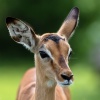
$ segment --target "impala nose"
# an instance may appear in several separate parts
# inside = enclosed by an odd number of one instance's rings
[[[72,79],[73,78],[73,74],[72,74],[69,76],[65,74],[61,74],[61,76],[64,80],[68,80],[68,81]]]

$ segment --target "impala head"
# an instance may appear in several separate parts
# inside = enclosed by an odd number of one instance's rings
[[[68,62],[72,52],[72,50],[68,42],[68,41],[72,35],[77,25],[78,21],[79,13],[79,9],[76,7],[72,9],[65,20],[60,28],[57,33],[46,33],[40,36],[36,35],[32,28],[28,25],[22,21],[18,19],[9,17],[6,19],[6,23],[10,34],[11,38],[18,43],[23,45],[32,52],[35,53],[36,67],[38,67],[38,70],[42,70],[42,71],[48,79],[52,80],[60,85],[64,86],[69,85],[73,82],[73,74],[68,64]]]

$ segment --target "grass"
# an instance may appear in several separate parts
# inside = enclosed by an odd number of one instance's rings
[[[74,66],[73,69],[75,77],[74,85],[71,86],[72,100],[96,100],[100,99],[100,91],[99,86],[100,88],[100,83],[99,78],[100,78],[92,68],[93,67],[86,65],[82,64],[78,64]]]
[[[100,98],[100,88],[99,90],[100,85],[99,76],[96,74],[95,73],[91,67],[87,65],[81,64],[76,64],[75,66],[74,64],[72,68],[71,68],[73,71],[75,79],[74,83],[71,87],[70,85],[71,90],[72,100],[99,100]],[[17,89],[22,76],[23,76],[24,72],[28,69],[28,66],[33,66],[29,64],[31,63],[29,61],[28,63],[26,62],[25,61],[19,62],[16,66],[16,61],[11,64],[12,63],[7,63],[9,62],[8,60],[5,64],[1,63],[0,68],[0,100],[15,100]],[[23,63],[25,62],[25,64]]]
[[[15,100],[18,87],[21,79],[24,73],[29,67],[29,66],[33,66],[32,62],[20,60],[16,59],[18,60],[14,59],[11,59],[13,60],[8,61],[10,60],[7,61],[7,60],[4,62],[3,63],[4,59],[1,63],[0,61],[0,100]]]

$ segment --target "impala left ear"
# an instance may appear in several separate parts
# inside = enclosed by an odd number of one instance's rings
[[[62,36],[65,36],[68,41],[73,34],[75,30],[78,23],[79,17],[79,9],[76,7],[74,7],[70,12],[65,20],[57,33],[58,34]]]
[[[38,43],[39,39],[38,35],[36,35],[34,31],[29,25],[18,19],[17,18],[7,17],[6,20],[6,24],[10,34],[11,38],[16,42],[23,45],[28,49],[30,50],[30,51],[35,49]]]

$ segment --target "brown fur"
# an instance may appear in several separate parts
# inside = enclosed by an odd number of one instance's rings
[[[54,73],[51,70],[51,73],[46,72],[45,69],[44,65],[41,63],[40,58],[38,58],[37,54],[35,58],[36,70],[38,71],[35,71],[35,69],[32,69],[30,70],[25,74],[20,86],[20,89],[18,93],[20,98],[24,98],[22,99],[16,99],[19,100],[31,100],[32,94],[33,96],[33,93],[35,96],[35,100],[55,100],[55,97],[56,99],[57,100],[70,100],[70,96],[69,89],[67,87],[65,88],[64,89],[57,85],[57,87],[55,82],[55,85],[52,87],[48,87],[46,84],[46,83],[49,79],[47,78],[54,77],[51,75],[55,73],[56,73],[57,77],[60,81],[64,81],[63,80],[60,75],[64,70],[66,74],[67,72],[68,74],[69,69],[70,70],[68,66],[66,65],[66,61],[64,59],[65,54],[67,57],[68,51],[68,47],[69,49],[67,42],[66,42],[62,40],[59,41],[59,44],[57,44],[53,41],[52,40],[48,40],[47,42],[42,41],[39,43],[39,47],[41,47],[41,45],[45,44],[47,47],[51,52],[55,60],[55,61],[48,63],[49,64],[50,64],[52,68],[50,68],[50,70],[54,69]],[[41,41],[42,40],[48,36],[50,34],[46,35],[48,34],[42,36],[44,37],[41,37]],[[35,93],[35,89],[36,90],[36,94],[34,94],[34,93]],[[38,76],[37,79],[35,76]],[[65,42],[65,43],[61,43],[61,42]],[[69,75],[72,73],[71,71]],[[32,100],[34,100],[33,97]],[[26,79],[29,78],[28,80]],[[63,46],[61,45],[63,44]],[[55,94],[54,92],[55,90]],[[57,52],[54,52],[55,51]],[[45,75],[46,74],[48,75]],[[52,76],[49,76],[50,75]],[[34,79],[33,77],[34,76]],[[55,96],[56,94],[56,97]]]
[[[10,33],[10,36],[18,43],[23,45],[35,54],[35,67],[37,68],[33,68],[27,71],[23,77],[19,87],[17,96],[16,100],[70,100],[71,98],[69,89],[66,85],[70,85],[73,80],[73,74],[68,64],[68,60],[70,49],[71,48],[68,42],[68,39],[71,37],[72,33],[76,27],[76,26],[78,22],[79,10],[76,6],[75,8],[73,8],[57,33],[46,33],[41,36],[36,35],[32,28],[31,27],[20,20],[15,18],[8,17],[6,20],[7,26]],[[45,56],[47,55],[47,57],[43,58],[42,58],[40,53],[41,49],[43,54],[43,51]],[[62,86],[66,86],[67,87],[60,87]]]
[[[34,77],[36,73],[35,70],[37,69],[33,68],[29,70],[25,73],[25,74],[21,82],[20,89],[19,87],[18,95],[16,100],[33,100],[34,96],[32,95],[36,92],[35,91],[36,77],[34,80],[33,75]],[[70,100],[71,96],[70,98],[70,92],[68,87],[64,88],[62,88],[58,85],[53,87],[51,89],[47,87],[45,87],[47,91],[46,92],[44,89],[43,85],[41,88],[39,88],[37,92],[44,92],[45,91],[46,94],[45,95],[44,99],[42,99],[43,97],[43,95],[38,95],[39,99],[36,99],[39,100],[41,99],[42,100],[49,100],[49,99],[52,100],[54,99],[51,99],[52,95],[51,92],[52,94],[52,90],[53,92],[56,87],[55,95],[56,95],[55,99],[56,97],[56,100]],[[31,79],[27,80],[27,77]],[[47,95],[47,93],[48,91],[48,93],[50,96]],[[28,84],[31,83],[30,85]],[[48,99],[46,99],[47,97]],[[28,88],[25,88],[26,87]]]

